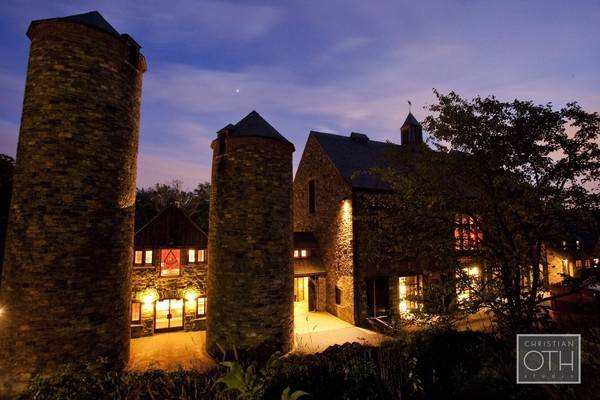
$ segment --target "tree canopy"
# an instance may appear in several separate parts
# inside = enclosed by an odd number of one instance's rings
[[[429,135],[429,146],[402,150],[390,155],[391,167],[372,171],[387,181],[393,189],[393,194],[385,197],[385,211],[376,222],[380,233],[388,237],[403,238],[395,246],[393,253],[408,258],[424,258],[441,269],[458,271],[449,281],[465,286],[471,294],[461,308],[467,312],[484,307],[494,313],[499,324],[513,332],[531,326],[539,315],[544,277],[544,246],[568,239],[572,224],[596,230],[591,212],[599,207],[600,157],[600,116],[596,113],[589,113],[573,102],[557,110],[552,104],[538,105],[530,101],[503,102],[492,96],[467,100],[455,93],[441,94],[436,91],[437,103],[429,107],[432,114],[425,119],[424,126]],[[466,223],[464,234],[477,243],[465,249],[456,241],[463,237],[455,237],[457,222]],[[475,281],[466,267],[472,261],[485,268]]]
[[[179,180],[174,180],[168,183],[156,184],[150,188],[137,189],[135,220],[135,229],[137,231],[152,219],[161,211],[170,205],[176,204],[202,229],[207,233],[208,225],[208,214],[210,195],[210,183],[207,182],[201,183],[192,191],[187,191],[183,189],[183,182]]]

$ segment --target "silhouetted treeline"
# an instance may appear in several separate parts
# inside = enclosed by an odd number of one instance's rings
[[[176,204],[189,215],[192,220],[202,229],[206,232],[208,227],[208,214],[210,194],[210,183],[207,182],[201,183],[192,191],[187,191],[182,188],[183,182],[178,180],[173,180],[172,182],[164,184],[155,184],[154,186],[137,190],[135,222],[135,228],[136,232],[158,214],[163,209],[172,204]]]

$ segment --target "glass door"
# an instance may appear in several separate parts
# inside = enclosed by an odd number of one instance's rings
[[[155,302],[155,331],[179,329],[183,327],[183,299],[166,299]]]

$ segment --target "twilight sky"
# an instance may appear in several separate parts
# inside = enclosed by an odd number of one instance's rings
[[[97,10],[121,33],[128,33],[141,44],[149,66],[144,78],[138,187],[180,178],[188,189],[210,178],[211,153],[209,145],[217,130],[229,123],[235,123],[254,108],[296,146],[295,167],[299,160],[310,129],[347,135],[350,131],[365,132],[373,139],[399,141],[399,128],[407,113],[407,99],[412,101],[414,115],[421,120],[427,113],[422,107],[434,101],[432,87],[444,92],[454,90],[464,96],[496,94],[502,100],[529,99],[542,103],[551,101],[558,106],[577,100],[587,111],[600,111],[600,0],[528,0],[510,1],[458,0],[450,1],[304,0],[268,1],[166,0],[53,1],[2,0],[0,7],[0,152],[15,156],[29,45],[25,32],[30,20],[69,15]]]

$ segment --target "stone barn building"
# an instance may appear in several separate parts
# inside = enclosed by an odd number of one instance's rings
[[[367,214],[377,203],[379,197],[390,193],[390,189],[386,183],[368,172],[372,169],[389,166],[390,151],[413,152],[423,144],[422,127],[410,112],[400,130],[401,145],[371,140],[366,134],[355,133],[345,136],[312,131],[309,135],[294,181],[294,229],[297,234],[312,238],[319,252],[320,278],[321,307],[344,320],[357,325],[367,325],[368,318],[381,317],[397,317],[404,313],[409,313],[418,306],[411,298],[422,293],[425,281],[432,283],[439,281],[443,278],[441,271],[437,271],[421,262],[398,259],[386,265],[375,265],[371,263],[365,244],[361,242],[369,233],[370,228],[356,216]],[[469,265],[474,262],[466,255],[464,264]],[[385,242],[378,251],[384,252]]]
[[[208,263],[208,255],[207,251],[208,237],[189,217],[183,210],[175,205],[166,208],[139,230],[134,236],[134,249],[132,261],[131,324],[131,336],[136,337],[177,330],[205,330],[207,309],[207,292],[206,283]]]

